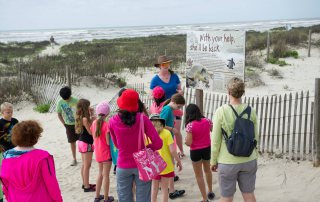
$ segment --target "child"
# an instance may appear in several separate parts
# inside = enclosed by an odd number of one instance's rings
[[[53,157],[46,151],[34,148],[34,146],[37,142],[43,131],[42,127],[35,121],[28,120],[30,121],[23,121],[15,125],[12,130],[12,143],[17,146],[5,152],[0,176],[2,181],[5,195],[8,202],[21,201],[25,201],[40,202],[44,201],[49,202],[57,201],[62,202],[62,196],[56,176]]]
[[[159,186],[159,182],[161,182],[162,197],[163,197],[162,201],[167,202],[169,197],[168,189],[169,185],[169,179],[174,177],[174,166],[172,160],[173,157],[177,162],[177,166],[181,172],[182,168],[182,165],[177,153],[173,145],[173,139],[170,132],[166,129],[164,129],[165,125],[165,120],[159,117],[159,115],[155,114],[150,116],[150,119],[155,127],[159,135],[163,142],[163,144],[162,148],[158,151],[161,156],[167,164],[167,166],[164,171],[161,172],[156,178],[152,180],[152,193],[151,200],[152,202],[156,202],[157,201],[157,197]],[[180,190],[182,191],[177,191],[176,197],[180,197],[184,194],[184,190]]]
[[[185,123],[187,135],[185,139],[185,144],[190,147],[190,156],[192,163],[198,186],[202,195],[203,202],[207,202],[209,198],[212,201],[216,195],[212,192],[212,174],[210,168],[211,142],[210,138],[210,134],[213,125],[211,121],[202,115],[198,106],[194,104],[189,104],[186,109]],[[208,193],[207,195],[206,190],[205,183],[203,177],[203,172],[204,171],[208,188]],[[203,171],[202,170],[203,166]]]
[[[2,152],[13,148],[14,146],[11,141],[11,131],[14,125],[18,123],[18,120],[12,117],[13,113],[13,106],[11,103],[5,102],[0,106],[2,117],[0,120],[0,164],[1,166],[2,158]],[[4,201],[3,200],[3,195],[1,187],[0,188],[0,202]]]
[[[161,111],[164,105],[166,96],[165,93],[165,92],[161,86],[156,86],[152,91],[152,96],[154,100],[154,101],[150,107],[150,114],[160,114]]]
[[[11,141],[11,131],[14,125],[18,124],[18,120],[12,117],[13,115],[13,106],[11,103],[5,102],[0,105],[2,117],[0,120],[0,152],[3,151],[5,151],[14,148],[14,146]]]
[[[74,166],[78,165],[77,164],[76,155],[76,141],[78,140],[78,136],[75,132],[75,111],[78,100],[78,99],[75,98],[71,96],[71,90],[68,86],[61,88],[59,93],[62,98],[63,99],[60,99],[57,105],[56,112],[57,110],[59,121],[63,124],[66,129],[67,138],[69,143],[70,143],[73,159],[72,163],[69,165]]]
[[[174,117],[173,110],[180,109],[185,105],[185,100],[183,96],[181,94],[177,93],[176,92],[169,100],[165,101],[165,105],[161,111],[160,116],[160,117],[164,119],[166,124],[165,128],[169,130],[171,133],[173,138],[174,138],[174,134],[178,133],[177,129],[175,128],[174,127]],[[174,189],[174,184],[173,182],[178,180],[180,178],[177,176],[173,177],[175,178],[170,179],[169,186],[170,186],[169,190],[170,192],[169,196],[172,200],[173,199],[180,196],[179,191]],[[184,194],[184,190],[180,190],[183,191]]]
[[[76,116],[75,131],[78,135],[79,133],[78,149],[81,154],[83,165],[82,163],[81,174],[81,175],[83,183],[82,189],[83,187],[84,192],[94,192],[95,190],[95,185],[90,185],[89,182],[89,176],[92,159],[92,157],[94,149],[93,142],[93,138],[90,129],[93,117],[92,115],[92,111],[90,107],[90,102],[86,99],[80,99],[76,107]]]
[[[93,122],[90,128],[94,138],[94,144],[96,161],[98,162],[99,166],[99,173],[97,178],[96,187],[96,197],[94,201],[97,202],[104,198],[104,202],[109,202],[114,201],[114,197],[109,196],[109,185],[110,181],[109,177],[112,161],[110,150],[109,134],[108,129],[108,125],[105,120],[108,115],[110,111],[109,103],[105,102],[102,102],[96,106],[96,114],[98,115],[98,119]],[[104,186],[104,196],[100,194],[100,190],[102,185],[102,181]]]

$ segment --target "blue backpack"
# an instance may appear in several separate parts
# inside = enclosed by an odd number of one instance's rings
[[[228,136],[225,130],[222,127],[222,134],[225,140],[228,152],[233,155],[235,156],[244,157],[249,157],[252,153],[257,144],[257,142],[255,139],[255,135],[254,124],[250,119],[251,112],[251,108],[249,105],[239,116],[237,113],[234,108],[230,105],[229,105],[232,109],[236,117],[234,128],[229,137]],[[247,119],[241,117],[245,114],[249,115]]]

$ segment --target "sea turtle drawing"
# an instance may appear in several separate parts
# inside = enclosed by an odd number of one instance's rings
[[[232,58],[228,60],[228,65],[226,66],[230,69],[233,69],[233,66],[235,66],[235,61],[234,63],[233,58]]]
[[[207,71],[206,68],[201,65],[197,65],[199,64],[195,65],[194,65],[186,75],[187,79],[187,85],[191,87],[195,87],[199,81],[200,81],[206,84],[207,87],[209,84],[209,78],[210,76]]]

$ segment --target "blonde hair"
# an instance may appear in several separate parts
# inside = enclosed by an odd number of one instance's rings
[[[5,103],[2,103],[0,107],[2,113],[5,109],[11,108],[9,109],[13,109],[13,105],[12,104],[8,102],[3,102]]]
[[[155,128],[159,135],[161,132],[164,128],[164,127],[161,121],[157,120],[152,120],[152,122]]]
[[[229,93],[232,97],[237,98],[242,98],[240,97],[244,94],[245,90],[245,85],[242,79],[235,77],[231,79],[230,80],[227,86]]]
[[[83,118],[87,118],[90,124],[91,122],[90,115],[89,113],[90,101],[86,99],[80,99],[78,103],[77,102],[76,111],[76,117],[75,126],[75,130],[77,134],[81,134],[83,131]]]

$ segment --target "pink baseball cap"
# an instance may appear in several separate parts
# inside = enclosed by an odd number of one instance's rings
[[[108,103],[109,102],[104,101],[100,103],[99,103],[96,108],[96,112],[99,116],[99,114],[108,115],[110,111],[110,107]]]
[[[163,97],[164,95],[165,97],[165,92],[163,88],[161,86],[157,86],[153,89],[152,93],[153,97],[157,99],[159,99]]]

